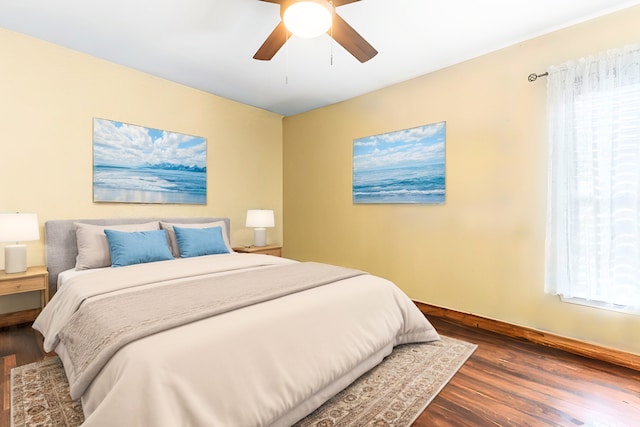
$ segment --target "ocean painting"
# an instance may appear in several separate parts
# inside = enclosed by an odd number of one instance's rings
[[[446,122],[439,122],[409,129],[355,139],[353,149],[353,203],[362,204],[441,204],[445,202],[445,134]]]
[[[93,127],[93,156],[94,160],[93,197],[95,202],[151,203],[171,204],[206,204],[206,147],[207,143],[205,138],[128,124],[104,119],[94,118]]]

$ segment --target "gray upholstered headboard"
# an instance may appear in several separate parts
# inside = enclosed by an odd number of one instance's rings
[[[229,218],[196,217],[186,217],[182,218],[128,218],[94,219],[52,220],[45,222],[45,246],[46,264],[49,274],[49,293],[52,297],[57,289],[57,282],[58,274],[66,270],[74,268],[78,252],[75,229],[74,223],[78,222],[99,225],[106,225],[129,224],[143,223],[155,220],[178,223],[201,223],[217,221],[224,221],[226,225],[227,233],[230,233],[230,222]]]

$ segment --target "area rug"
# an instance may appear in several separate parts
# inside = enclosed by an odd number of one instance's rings
[[[403,345],[398,347],[379,365],[365,374],[314,412],[297,423],[295,427],[326,426],[388,426],[393,427],[410,426],[477,348],[474,344],[443,336],[440,341],[432,343]],[[47,426],[76,427],[84,421],[81,404],[71,400],[67,381],[60,361],[56,356],[42,361],[15,368],[11,371],[11,418],[13,427]]]

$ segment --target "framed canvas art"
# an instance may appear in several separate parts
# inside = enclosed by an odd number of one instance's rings
[[[445,202],[445,151],[446,121],[418,127],[355,139],[353,143],[353,181],[352,185],[353,203],[362,204],[404,203],[409,204],[441,204]]]
[[[205,138],[98,118],[94,118],[93,125],[93,202],[149,203],[176,204],[206,204],[206,154],[207,142]]]

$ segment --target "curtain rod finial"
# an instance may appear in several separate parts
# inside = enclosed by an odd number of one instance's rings
[[[544,72],[546,73],[540,74],[533,73],[529,74],[528,79],[529,82],[533,82],[537,80],[537,78],[547,76],[548,74],[548,72]]]

